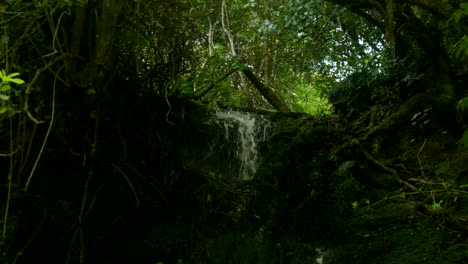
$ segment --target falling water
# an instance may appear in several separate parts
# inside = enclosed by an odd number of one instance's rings
[[[261,159],[259,151],[259,144],[267,140],[272,133],[272,127],[269,121],[262,116],[255,114],[231,111],[218,112],[210,119],[205,123],[215,127],[220,135],[213,138],[210,147],[210,151],[206,158],[217,159],[225,171],[210,172],[211,176],[228,178],[230,180],[250,180],[254,177]]]

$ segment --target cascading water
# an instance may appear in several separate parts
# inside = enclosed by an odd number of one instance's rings
[[[213,118],[207,121],[207,124],[214,125],[224,130],[224,142],[220,142],[219,138],[214,140],[211,146],[213,155],[220,154],[219,151],[224,152],[224,157],[228,163],[228,170],[232,177],[231,180],[251,180],[254,176],[261,160],[258,149],[259,144],[267,140],[271,134],[272,127],[269,121],[260,115],[241,112],[228,111],[224,112],[216,112]]]
[[[219,179],[230,182],[250,180],[254,177],[261,160],[259,148],[262,142],[266,141],[272,133],[272,125],[267,119],[260,115],[249,113],[231,111],[217,112],[201,123],[198,120],[195,125],[185,132],[188,134],[182,153],[184,162],[184,166],[188,169],[196,171],[212,179]]]

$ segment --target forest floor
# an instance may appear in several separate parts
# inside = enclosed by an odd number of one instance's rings
[[[29,263],[40,260],[56,263],[202,263],[348,263],[356,264],[425,263],[468,263],[468,193],[467,154],[456,146],[457,136],[438,128],[422,134],[420,128],[415,126],[396,131],[380,128],[377,133],[372,127],[353,124],[342,125],[336,116],[317,118],[297,113],[273,113],[266,116],[275,125],[275,131],[269,140],[261,144],[262,162],[254,179],[247,182],[226,182],[207,179],[203,172],[183,165],[179,153],[186,146],[181,143],[188,132],[192,137],[204,118],[186,116],[184,120],[164,132],[160,129],[157,133],[136,131],[129,141],[129,160],[122,164],[103,159],[97,161],[90,167],[83,167],[82,161],[65,149],[53,145],[40,165],[35,186],[27,194],[15,189],[12,194],[8,224],[10,239],[2,245],[2,263]],[[154,168],[162,168],[164,164],[170,164],[171,177],[156,174]],[[145,141],[145,135],[154,136],[167,143],[156,148],[153,143]]]

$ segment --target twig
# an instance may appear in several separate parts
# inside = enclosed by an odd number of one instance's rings
[[[40,76],[40,74],[48,69],[57,62],[66,58],[70,56],[65,54],[60,56],[59,56],[54,59],[43,67],[37,70],[31,81],[29,83],[26,88],[25,95],[24,106],[23,110],[33,122],[37,124],[41,124],[45,122],[46,121],[39,121],[29,112],[28,105],[29,95],[31,92],[32,87]],[[54,92],[55,90],[55,85],[56,79],[54,82]]]
[[[90,171],[88,177],[85,187],[82,203],[80,211],[79,220],[79,226],[78,230],[80,235],[80,264],[83,264],[85,259],[85,251],[84,232],[84,228],[83,224],[84,220],[84,211],[86,204],[87,195],[89,187],[89,183],[92,175],[93,173],[94,172]]]
[[[103,186],[103,184],[101,184],[96,192],[96,193],[93,198],[89,206],[88,205],[88,209],[85,213],[83,219],[86,219],[89,214],[94,206],[95,203],[97,199],[97,197],[101,190]]]
[[[10,203],[11,201],[12,178],[13,170],[13,156],[10,156],[10,166],[8,176],[8,188],[7,201],[5,210],[3,227],[2,238],[3,242],[6,239],[7,225],[8,216]],[[13,122],[11,117],[10,120],[10,151],[13,152]]]
[[[90,173],[86,182],[81,206],[80,213],[78,217],[78,226],[72,238],[69,249],[66,263],[68,264],[69,263],[72,252],[73,246],[78,235],[79,233],[82,240],[84,238],[84,234],[82,230],[83,224],[85,220],[91,211],[97,199],[97,197],[101,190],[103,186],[103,184],[100,185],[85,213],[85,208],[89,186],[90,178],[91,180],[92,173]],[[84,261],[84,248],[83,241],[81,241],[81,245],[80,256],[81,260]]]
[[[56,79],[55,77],[53,86],[52,103],[52,109],[51,118],[48,129],[47,131],[42,145],[37,158],[32,169],[27,181],[25,185],[25,191],[27,191],[28,187],[40,159],[44,150],[49,135],[52,127],[53,126],[55,111],[55,92],[57,77]],[[64,67],[62,66],[59,70],[59,72]]]
[[[417,191],[405,193],[405,192],[388,197],[387,197],[367,206],[366,206],[362,208],[367,209],[375,206],[388,200],[389,200],[400,197],[403,198],[407,195],[423,194],[428,193],[432,194],[435,193],[448,193],[463,194],[468,195],[468,193],[467,191],[447,190],[429,190],[425,191]]]
[[[153,179],[152,179],[150,183],[153,188],[159,193],[161,197],[167,204],[169,203],[167,199],[164,195],[163,191],[158,187],[156,186],[154,182],[155,182],[159,185],[161,185],[157,180]],[[146,177],[136,169],[134,167],[127,163],[122,164],[124,165],[131,169],[132,170],[142,178],[146,180]]]
[[[72,248],[77,235],[80,234],[80,240],[81,244],[80,253],[80,264],[84,259],[84,242],[83,244],[84,237],[83,228],[83,224],[85,217],[84,211],[85,209],[89,185],[91,179],[92,173],[91,171],[88,175],[87,181],[86,181],[83,194],[82,202],[81,204],[80,213],[78,217],[78,227],[73,237],[68,257],[67,262],[67,264],[70,256],[71,248]]]
[[[59,52],[57,51],[56,47],[56,44],[58,32],[58,30],[60,26],[61,21],[63,16],[69,12],[67,11],[63,11],[58,20],[58,24],[55,28],[55,31],[53,37],[52,44],[53,48],[53,52],[49,54],[43,55],[42,58],[45,58],[53,55]],[[50,18],[48,15],[47,17],[48,21]],[[52,27],[54,27],[53,23],[51,26]]]
[[[419,163],[423,178],[428,179],[425,176],[424,171],[422,165],[421,159],[420,158],[420,154],[425,145],[426,141],[426,139],[424,139],[424,141],[420,149],[417,154],[417,156]]]
[[[47,218],[47,211],[43,210],[44,213],[40,224],[35,232],[26,243],[24,246],[15,257],[15,259],[13,263],[16,263],[18,258],[18,257],[22,256],[22,254],[29,246],[34,240],[37,236],[42,228]]]
[[[166,102],[169,107],[169,109],[166,114],[166,122],[172,125],[176,125],[170,121],[169,120],[169,116],[171,112],[172,108],[172,107],[168,99],[168,95],[167,86],[165,86],[165,98]]]
[[[139,206],[139,199],[135,190],[130,180],[124,172],[117,166],[113,164],[110,164],[121,173],[128,183],[131,189],[134,194],[136,201],[136,208],[140,207]]]
[[[407,180],[411,181],[418,182],[425,184],[434,185],[441,185],[441,183],[437,183],[430,181],[425,180],[417,178],[410,178]]]
[[[203,89],[199,91],[190,98],[193,100],[197,100],[204,96],[215,87],[216,87],[216,85],[220,83],[230,76],[232,74],[238,70],[238,69],[239,68],[236,67],[232,68],[215,81],[213,82],[212,80],[211,82],[208,86]]]
[[[230,28],[228,14],[227,10],[226,1],[224,0],[222,1],[221,12],[221,20],[222,28],[228,39],[230,45],[232,55],[235,56],[237,55],[235,48],[233,37],[230,31]]]
[[[33,145],[36,133],[37,133],[38,125],[34,124],[33,125],[33,129],[29,137],[28,142],[28,146],[26,152],[24,151],[24,147],[21,153],[20,166],[19,170],[19,174],[20,176],[25,169],[26,169],[27,163],[28,163],[30,159],[29,159]],[[22,142],[26,142],[27,128],[28,123],[26,118],[24,118],[24,115],[20,115],[21,119],[19,123],[18,124],[18,134],[23,136],[22,141]],[[21,131],[21,127],[19,126],[22,126],[23,131]]]
[[[6,154],[0,153],[0,156],[3,157],[10,157],[14,155],[20,150],[21,146],[19,146],[18,149],[17,149],[14,151],[10,153]]]

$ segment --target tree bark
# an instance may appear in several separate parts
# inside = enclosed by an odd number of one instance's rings
[[[69,49],[69,53],[73,55],[70,59],[66,61],[66,74],[67,78],[70,83],[74,83],[75,81],[77,69],[77,59],[80,55],[81,47],[85,25],[86,17],[86,6],[78,4],[73,4],[74,12],[74,22],[72,27],[71,40]]]
[[[242,71],[251,83],[276,110],[284,112],[290,112],[289,108],[283,100],[269,87],[263,84],[261,80],[255,75],[251,69],[247,68],[246,68],[242,70]]]
[[[115,34],[118,22],[118,17],[121,11],[121,6],[122,4],[120,0],[103,0],[101,7],[102,10],[97,23],[95,55],[94,59],[92,60],[91,69],[88,77],[92,79],[89,83],[97,84],[98,92],[104,88],[104,84],[109,77],[108,74],[113,71],[115,64],[113,60],[116,56],[112,56],[113,48],[113,43],[115,39]]]

